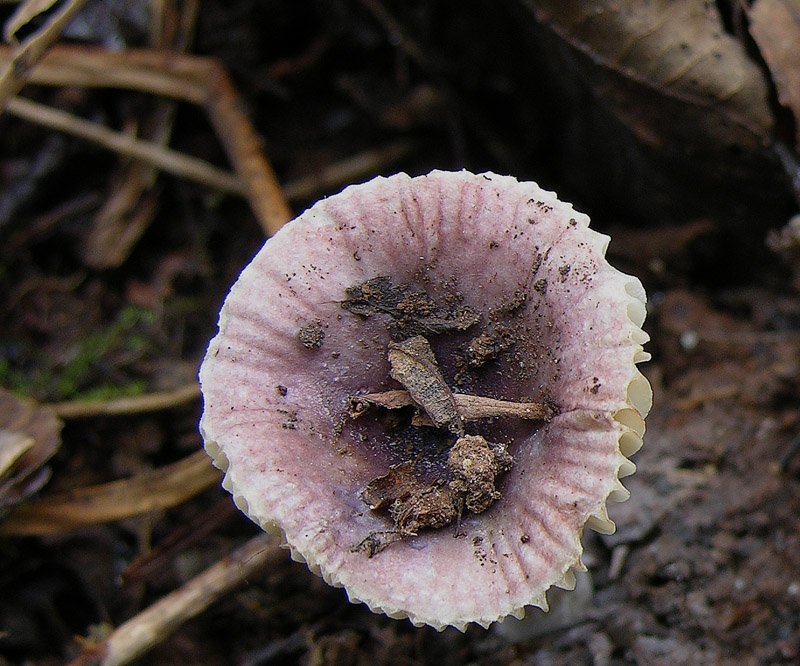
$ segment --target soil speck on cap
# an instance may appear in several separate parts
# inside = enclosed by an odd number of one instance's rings
[[[456,377],[457,383],[461,379],[465,368],[477,369],[481,367],[491,360],[496,358],[503,352],[511,348],[515,344],[514,336],[510,327],[501,322],[488,328],[459,348],[457,352],[459,357],[458,362],[463,368]]]
[[[495,316],[506,314],[511,314],[521,309],[527,303],[527,293],[521,290],[516,290],[513,296],[507,301],[501,304],[494,315]]]
[[[284,419],[282,423],[281,422],[281,427],[286,430],[295,430],[299,421],[297,412],[293,410],[277,409],[278,412],[283,415]]]
[[[322,346],[325,336],[321,321],[317,320],[302,327],[298,330],[297,337],[301,344],[308,349],[317,349]]]

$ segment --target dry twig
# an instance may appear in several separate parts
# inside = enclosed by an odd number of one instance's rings
[[[73,666],[88,663],[98,663],[102,666],[121,666],[130,662],[164,640],[188,620],[202,612],[218,599],[263,569],[280,561],[286,555],[277,547],[278,541],[274,536],[263,534],[252,539],[223,560],[212,566],[177,590],[169,594],[117,628],[105,641],[74,661]]]
[[[109,184],[106,200],[94,216],[92,227],[86,239],[83,254],[86,264],[100,270],[122,265],[129,256],[132,249],[156,217],[160,199],[152,190],[159,170],[143,161],[128,161],[123,163]],[[179,3],[163,2],[150,2],[150,45],[153,49],[186,52],[192,41],[198,13],[198,0],[187,0]],[[157,99],[135,124],[137,136],[160,146],[167,145],[171,137],[178,106],[174,100]]]
[[[212,467],[205,452],[199,451],[176,463],[126,479],[49,496],[18,508],[11,512],[0,525],[0,536],[30,536],[57,533],[146,514],[178,505],[220,481],[220,472]]]
[[[48,405],[60,418],[69,419],[88,418],[98,416],[109,416],[158,411],[175,407],[197,400],[200,396],[200,388],[196,382],[173,390],[155,392],[139,396],[106,400],[84,401],[80,400],[57,403]]]
[[[543,403],[529,402],[517,402],[501,400],[471,395],[454,393],[453,397],[461,419],[466,422],[485,418],[500,417],[505,417],[535,420],[546,420],[552,417],[554,410]],[[405,407],[418,406],[406,390],[393,390],[381,393],[374,393],[355,396],[351,399],[351,414],[358,417],[369,404],[389,409],[397,409]],[[425,425],[432,426],[433,422],[424,415],[419,415],[414,421],[414,425]]]
[[[0,113],[4,109],[6,104],[25,84],[32,68],[44,55],[47,50],[56,40],[70,21],[86,4],[87,0],[68,0],[45,21],[42,27],[32,33],[22,42],[13,48],[5,68],[0,77]],[[41,3],[27,2],[22,4],[4,26],[4,39],[9,42],[14,40],[14,35],[23,25],[42,12]]]
[[[139,160],[174,175],[197,181],[213,188],[246,196],[246,188],[237,177],[206,162],[151,142],[137,139],[124,133],[116,132],[96,123],[90,122],[60,110],[20,97],[16,97],[8,101],[7,110],[11,114],[54,130],[68,133],[125,156]]]
[[[130,89],[202,105],[206,110],[235,170],[240,178],[257,219],[267,235],[271,235],[293,216],[272,168],[264,157],[258,136],[242,108],[242,104],[225,69],[214,60],[177,54],[134,49],[118,52],[109,52],[99,49],[56,46],[49,51],[38,65],[29,74],[29,82],[42,85],[101,87]],[[0,66],[11,62],[14,54],[10,48],[0,48]]]

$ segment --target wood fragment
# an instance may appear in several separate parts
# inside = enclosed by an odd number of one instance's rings
[[[458,393],[454,393],[453,398],[462,421],[466,422],[485,418],[504,417],[531,420],[550,420],[557,412],[552,406],[542,402],[514,402]],[[360,395],[351,398],[350,415],[358,418],[370,405],[389,409],[398,409],[406,407],[419,406],[406,390],[394,390],[385,392]],[[433,421],[420,415],[414,419],[414,425],[434,426]]]
[[[105,641],[88,649],[86,654],[79,656],[71,665],[94,663],[104,666],[122,666],[129,663],[166,639],[186,622],[206,609],[218,599],[267,567],[275,565],[287,556],[279,549],[277,537],[262,533],[246,543],[221,561],[213,565],[181,587],[163,598],[118,627]]]
[[[125,519],[176,506],[193,497],[209,487],[220,482],[221,473],[213,467],[205,452],[199,451],[176,463],[126,479],[49,496],[13,510],[0,525],[0,536],[30,536],[59,533],[97,524]]]
[[[423,336],[415,336],[399,343],[390,343],[388,350],[388,358],[391,365],[390,373],[392,377],[403,385],[411,397],[424,411],[437,427],[447,426],[452,432],[463,434],[463,427],[457,406],[452,393],[438,367],[435,357],[428,341]]]

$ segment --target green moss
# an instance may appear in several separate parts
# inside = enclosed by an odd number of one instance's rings
[[[18,394],[48,401],[106,399],[143,394],[146,389],[146,381],[136,376],[136,363],[159,352],[160,317],[157,313],[134,306],[125,306],[103,330],[92,333],[76,341],[54,360],[35,348],[28,349],[21,356],[27,360],[27,364],[16,366],[7,359],[0,359],[0,384]]]

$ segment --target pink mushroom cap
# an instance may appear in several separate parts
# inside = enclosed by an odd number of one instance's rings
[[[547,610],[546,591],[553,585],[569,589],[574,583],[573,568],[583,570],[581,536],[585,526],[608,534],[615,529],[606,512],[606,500],[624,501],[629,494],[618,479],[636,470],[627,457],[640,449],[653,394],[636,364],[650,357],[644,350],[645,293],[640,281],[611,267],[604,258],[609,238],[588,228],[589,219],[535,184],[493,174],[436,171],[416,178],[401,174],[351,187],[314,205],[269,239],[232,288],[221,311],[217,336],[211,341],[200,374],[205,406],[200,426],[207,452],[225,473],[224,484],[240,509],[265,530],[280,530],[293,557],[376,612],[441,629],[450,625],[462,630],[471,622],[486,626],[509,615],[521,617],[529,604]],[[400,387],[390,378],[386,351],[391,339],[385,316],[360,317],[341,307],[348,288],[379,276],[424,292],[438,303],[450,300],[474,308],[488,322],[502,304],[522,293],[526,299],[513,320],[519,342],[468,380],[465,392],[507,400],[552,400],[560,413],[548,422],[511,423],[497,418],[485,426],[488,438],[502,439],[516,462],[497,484],[502,497],[481,514],[464,514],[459,538],[450,527],[425,530],[370,557],[352,547],[371,533],[393,527],[384,514],[368,509],[360,494],[370,481],[386,473],[393,462],[390,445],[374,421],[361,425],[346,414],[351,396]],[[430,339],[446,381],[453,380],[452,343]],[[302,345],[297,332],[308,325],[323,333],[317,345]],[[473,336],[468,330],[456,336],[461,343]]]

